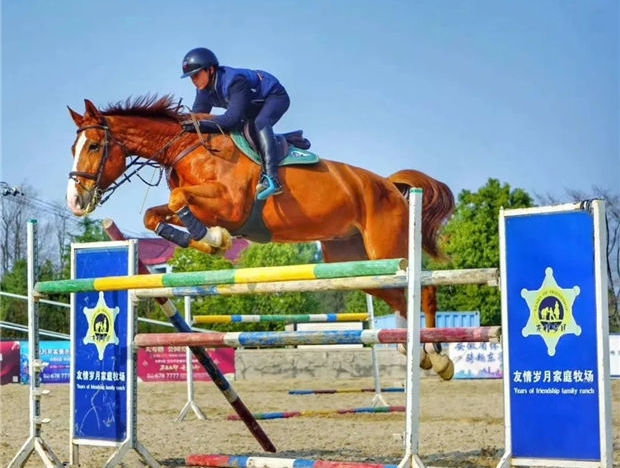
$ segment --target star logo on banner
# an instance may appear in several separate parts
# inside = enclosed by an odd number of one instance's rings
[[[99,360],[103,360],[105,349],[108,345],[117,345],[119,340],[115,333],[115,320],[119,312],[119,307],[111,308],[106,304],[103,292],[99,292],[99,296],[97,304],[92,308],[84,307],[83,312],[88,320],[88,330],[87,334],[83,339],[83,344],[94,344],[97,348]]]
[[[553,269],[548,266],[545,270],[545,279],[538,290],[521,289],[521,294],[530,309],[530,314],[527,324],[522,330],[522,334],[525,338],[530,335],[539,335],[545,342],[549,356],[555,356],[556,346],[562,336],[569,334],[581,335],[581,328],[574,319],[572,311],[573,304],[580,291],[578,286],[565,289],[559,287],[553,275]]]

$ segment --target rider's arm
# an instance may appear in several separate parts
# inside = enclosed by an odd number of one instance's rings
[[[199,123],[200,131],[204,133],[218,133],[237,129],[242,126],[250,100],[250,87],[245,77],[239,76],[231,83],[229,90],[229,100],[228,107],[225,113],[221,115],[215,116],[210,120],[201,120]],[[192,125],[184,126],[187,131],[195,131]]]
[[[245,77],[239,75],[231,84],[229,90],[229,101],[227,109],[225,113],[214,117],[213,121],[224,130],[228,131],[240,128],[246,115],[251,98],[250,91],[250,85]]]
[[[198,90],[196,94],[195,100],[192,109],[192,113],[211,113],[212,106],[208,98],[208,93],[205,93]]]

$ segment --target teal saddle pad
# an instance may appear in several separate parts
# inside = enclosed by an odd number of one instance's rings
[[[284,158],[279,164],[279,166],[294,165],[309,165],[318,163],[320,159],[315,153],[295,147],[289,144],[288,154]],[[251,146],[241,132],[237,131],[234,131],[229,133],[236,146],[249,158],[260,166],[262,158]]]

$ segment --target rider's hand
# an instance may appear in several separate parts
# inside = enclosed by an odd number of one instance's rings
[[[220,133],[221,131],[218,125],[212,120],[201,120],[196,122],[201,133]],[[196,133],[196,127],[193,122],[181,122],[183,129],[188,132]]]
[[[196,133],[196,127],[193,122],[184,122],[180,124],[182,126],[184,131],[194,133]]]

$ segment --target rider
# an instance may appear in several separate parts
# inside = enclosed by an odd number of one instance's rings
[[[213,106],[227,109],[224,114],[215,116],[210,120],[200,120],[198,125],[201,132],[216,133],[240,129],[246,119],[253,119],[263,160],[263,173],[257,188],[257,199],[264,200],[270,196],[283,193],[277,170],[277,146],[273,131],[273,125],[279,120],[289,107],[290,99],[285,89],[274,76],[264,71],[220,66],[217,58],[213,52],[206,48],[196,48],[189,51],[185,56],[182,63],[183,78],[190,77],[197,90],[192,112],[209,114]],[[184,125],[185,130],[197,132],[193,122]]]

